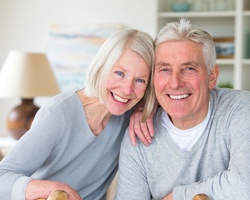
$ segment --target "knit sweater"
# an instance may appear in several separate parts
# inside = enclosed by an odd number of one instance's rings
[[[15,147],[0,163],[0,200],[25,200],[25,192],[28,182],[33,179],[43,179],[63,182],[75,189],[84,200],[96,200],[105,199],[105,194],[116,173],[121,140],[128,125],[130,113],[120,116],[112,116],[109,122],[103,131],[97,137],[92,133],[88,125],[82,104],[78,95],[75,93],[63,93],[53,98],[49,104],[39,110],[34,120],[30,129],[18,142]]]
[[[250,92],[216,88],[211,91],[210,99],[211,113],[206,129],[198,140],[189,151],[184,151],[180,149],[170,136],[168,132],[161,122],[162,108],[159,108],[155,116],[154,121],[155,135],[152,142],[148,147],[144,145],[138,140],[137,146],[133,147],[129,140],[128,134],[125,134],[122,144],[120,155],[118,181],[118,185],[116,197],[117,200],[148,200],[152,199],[159,200],[173,191],[173,200],[191,200],[194,195],[198,193],[205,193],[209,196],[209,200],[250,200],[250,192],[249,188],[250,182]]]

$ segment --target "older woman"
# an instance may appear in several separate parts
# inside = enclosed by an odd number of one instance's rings
[[[125,29],[113,35],[104,43],[91,64],[84,89],[78,91],[63,93],[53,98],[49,104],[39,110],[30,129],[19,141],[13,150],[3,160],[0,164],[0,199],[5,200],[24,199],[28,200],[40,198],[47,198],[53,190],[63,190],[67,192],[69,200],[75,199],[96,200],[105,199],[105,194],[116,173],[121,140],[128,125],[132,109],[138,102],[145,106],[145,117],[151,113],[154,102],[154,97],[150,80],[151,71],[154,59],[153,39],[147,34],[137,30]]]

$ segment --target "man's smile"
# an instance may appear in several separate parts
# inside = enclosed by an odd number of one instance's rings
[[[172,99],[180,100],[178,99],[184,99],[190,96],[190,94],[183,94],[181,95],[170,95],[168,96]]]

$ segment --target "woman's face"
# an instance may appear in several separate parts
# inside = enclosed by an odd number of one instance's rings
[[[144,95],[147,85],[149,80],[150,72],[149,68],[146,63],[141,56],[134,52],[130,50],[125,50],[124,52],[114,65],[108,77],[106,88],[106,98],[104,104],[110,113],[114,115],[121,115],[132,108],[133,106],[141,100]]]

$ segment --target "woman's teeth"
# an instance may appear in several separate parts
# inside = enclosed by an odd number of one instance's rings
[[[120,102],[124,103],[128,102],[128,99],[124,99],[120,97],[113,93],[113,95],[114,99]]]

